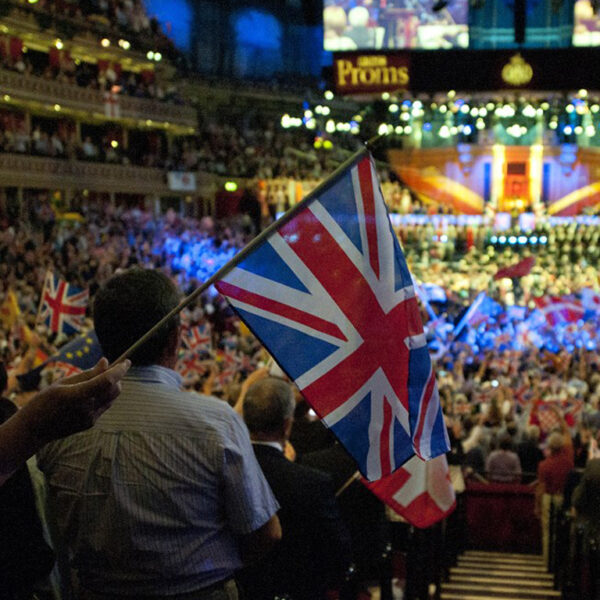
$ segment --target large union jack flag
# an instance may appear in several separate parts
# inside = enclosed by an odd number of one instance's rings
[[[292,218],[285,220],[228,274],[216,286],[299,388],[305,398],[355,459],[362,474],[369,480],[377,480],[398,468],[415,453],[427,460],[448,450],[446,430],[411,277],[398,242],[393,232],[371,159],[360,154],[351,165],[332,178],[302,204]]]
[[[83,290],[69,284],[50,272],[47,272],[42,293],[42,299],[38,321],[45,322],[51,331],[57,333],[64,333],[68,335],[82,331],[89,294],[87,289]]]

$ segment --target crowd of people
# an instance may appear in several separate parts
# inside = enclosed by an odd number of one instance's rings
[[[543,335],[524,337],[519,347],[513,346],[508,323],[515,327],[536,311],[534,299],[543,295],[574,294],[584,287],[597,290],[593,242],[598,235],[594,226],[540,226],[536,236],[546,235],[546,244],[494,255],[493,229],[488,226],[446,226],[443,233],[430,226],[406,226],[397,230],[412,272],[424,291],[423,314],[437,369],[439,390],[452,443],[451,464],[460,468],[461,477],[479,477],[498,482],[539,480],[539,513],[544,521],[550,496],[561,503],[568,480],[573,490],[578,475],[571,476],[572,469],[582,470],[589,459],[595,460],[600,422],[600,363],[594,349],[585,344],[551,346]],[[117,274],[140,265],[150,272],[161,272],[187,294],[227,262],[248,242],[255,230],[243,215],[222,223],[207,217],[199,221],[168,212],[160,218],[142,209],[81,201],[77,205],[81,218],[61,219],[48,202],[34,202],[17,216],[1,206],[0,269],[3,301],[13,292],[19,309],[2,322],[1,358],[8,367],[7,393],[23,406],[40,385],[44,388],[64,372],[64,366],[54,368],[51,360],[31,390],[18,376],[32,370],[41,359],[55,356],[68,339],[52,334],[36,320],[45,273],[49,270],[76,287],[89,289],[91,299]],[[236,317],[223,299],[212,288],[181,313],[185,344],[173,350],[172,364],[187,389],[219,397],[242,413],[249,387],[278,371],[258,342]],[[296,423],[291,427],[288,405],[274,431],[263,425],[249,429],[255,440],[293,447],[299,459],[313,451],[341,451],[302,401],[296,407]],[[501,309],[457,331],[457,326],[479,291],[484,289]],[[529,253],[538,261],[530,274],[511,280],[492,278],[497,269],[513,263]],[[570,329],[585,330],[595,339],[596,321]],[[428,287],[438,285],[446,297],[427,297]],[[368,565],[374,554],[353,557]],[[525,314],[503,316],[519,305]],[[345,549],[345,534],[339,529],[336,538]],[[565,268],[560,256],[577,257]],[[83,327],[90,330],[94,325],[89,314]],[[86,580],[92,591],[97,590],[94,578]],[[269,479],[280,504],[282,495]],[[378,509],[379,519],[384,508],[370,497]],[[257,585],[249,575],[247,585]]]
[[[16,0],[15,5],[19,4],[36,13],[50,16],[55,18],[71,20],[76,28],[88,27],[100,33],[117,32],[124,36],[130,36],[144,50],[150,43],[153,49],[159,50],[170,55],[177,54],[172,42],[162,29],[156,18],[148,15],[146,8],[141,0],[87,0],[82,2],[70,0],[39,0],[35,3],[30,3],[23,0]]]
[[[14,54],[2,50],[6,45],[0,42],[0,63],[3,68],[21,74],[30,75],[63,83],[73,84],[83,88],[93,89],[103,92],[112,92],[129,96],[179,104],[184,103],[174,83],[170,83],[164,87],[157,81],[153,71],[136,72],[123,70],[119,64],[106,61],[95,64],[71,57],[69,53],[47,53],[30,50]]]

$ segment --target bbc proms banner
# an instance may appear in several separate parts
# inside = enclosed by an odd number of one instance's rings
[[[334,55],[334,69],[335,87],[338,94],[360,94],[379,93],[392,90],[397,91],[407,89],[410,84],[410,61],[408,53],[342,53]]]

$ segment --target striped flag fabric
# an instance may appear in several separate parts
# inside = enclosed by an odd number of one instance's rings
[[[311,406],[354,458],[361,473],[371,482],[391,474],[415,454],[427,460],[446,452],[449,444],[412,279],[390,222],[371,157],[361,152],[283,218],[215,285],[298,388]]]

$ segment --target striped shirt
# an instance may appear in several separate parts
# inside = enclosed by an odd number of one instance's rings
[[[244,423],[226,403],[213,398],[181,391],[181,377],[172,370],[158,366],[131,368],[124,380],[121,394],[90,430],[50,444],[38,454],[38,464],[46,477],[60,532],[70,551],[73,566],[83,587],[92,591],[118,595],[172,595],[198,590],[228,577],[241,566],[237,536],[255,531],[270,519],[279,507],[256,461]]]

